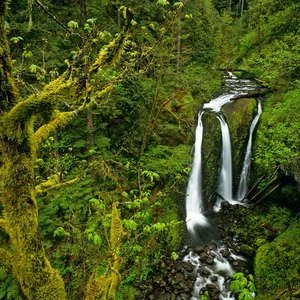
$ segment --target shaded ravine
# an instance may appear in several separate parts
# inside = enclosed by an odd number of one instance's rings
[[[206,291],[209,291],[210,299],[235,299],[231,291],[229,291],[229,279],[233,273],[240,271],[239,265],[247,265],[246,259],[236,253],[233,246],[227,245],[223,240],[219,238],[214,229],[214,224],[210,221],[211,217],[203,209],[205,200],[202,195],[202,158],[203,126],[202,117],[204,113],[210,113],[216,115],[220,123],[221,128],[222,140],[221,166],[219,173],[219,181],[217,191],[218,196],[214,208],[215,212],[220,211],[223,205],[236,204],[242,204],[248,189],[248,185],[252,152],[252,146],[253,134],[262,111],[261,102],[258,100],[258,112],[252,122],[249,130],[248,139],[243,165],[240,176],[239,185],[236,199],[233,198],[232,160],[230,134],[226,120],[221,111],[222,107],[226,104],[231,102],[233,97],[242,94],[248,93],[257,89],[257,85],[248,80],[240,80],[230,72],[224,81],[227,91],[205,104],[199,114],[198,125],[196,129],[196,134],[193,164],[187,189],[186,202],[186,219],[187,227],[192,239],[192,244],[197,245],[185,253],[183,261],[192,265],[195,273],[197,276],[195,281],[193,294],[190,300],[195,300]]]

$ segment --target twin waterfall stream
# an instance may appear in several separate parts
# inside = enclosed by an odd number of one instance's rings
[[[218,187],[216,192],[218,196],[213,208],[213,212],[218,212],[221,208],[221,203],[225,200],[232,204],[237,204],[246,205],[244,200],[247,194],[252,153],[252,146],[253,134],[262,112],[261,100],[257,100],[257,113],[250,126],[247,145],[242,168],[239,178],[239,184],[235,193],[233,192],[232,157],[230,135],[229,128],[221,110],[224,105],[231,102],[233,97],[242,94],[248,93],[257,89],[257,85],[249,80],[241,80],[231,73],[224,78],[225,92],[204,105],[198,116],[198,124],[195,134],[194,159],[186,194],[186,224],[192,240],[200,240],[200,247],[208,247],[202,244],[210,239],[217,245],[214,248],[209,250],[212,257],[212,263],[201,260],[201,250],[198,254],[191,250],[184,258],[183,260],[192,264],[196,273],[198,274],[194,286],[194,292],[191,300],[198,300],[202,291],[212,284],[219,290],[218,299],[236,299],[232,295],[225,280],[237,271],[234,268],[228,260],[229,255],[222,255],[225,250],[224,246],[220,240],[215,240],[214,229],[209,218],[204,210],[204,201],[202,193],[203,186],[202,173],[202,155],[203,127],[202,118],[204,114],[214,114],[220,123],[222,138],[222,150],[221,154]],[[237,259],[244,260],[244,258],[233,253],[230,249],[226,249],[232,259]]]

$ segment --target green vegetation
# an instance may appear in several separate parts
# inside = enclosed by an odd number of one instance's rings
[[[300,226],[299,221],[292,223],[286,231],[281,234],[271,243],[265,244],[258,249],[255,261],[255,269],[256,283],[258,291],[258,295],[257,299],[272,299],[276,298],[283,299],[293,299],[299,297],[300,293],[299,280],[299,256],[300,252],[299,245],[299,232]]]
[[[220,88],[223,74],[219,69],[238,70],[241,75],[256,79],[271,90],[263,103],[264,109],[255,140],[250,194],[252,209],[244,208],[235,213],[237,221],[226,230],[231,234],[238,235],[241,242],[241,253],[255,258],[255,281],[258,299],[299,297],[297,254],[299,257],[299,222],[296,217],[300,210],[299,191],[300,182],[299,165],[299,60],[299,0],[272,1],[268,0],[238,1],[193,0],[180,2],[172,1],[121,0],[113,1],[78,0],[4,1],[0,4],[0,289],[0,299],[134,299],[140,284],[156,271],[166,257],[176,259],[186,235],[184,220],[184,195],[190,170],[190,155],[198,110]],[[223,110],[235,138],[233,142],[236,169],[247,132],[242,125],[250,122],[254,100],[237,101]],[[214,191],[219,153],[218,122],[205,115],[206,129],[203,156],[212,177],[205,179],[207,188]],[[245,286],[252,293],[252,279],[237,274],[232,288],[246,299]]]
[[[251,300],[255,298],[255,294],[256,290],[254,283],[254,279],[252,275],[250,273],[247,277],[242,273],[239,272],[232,275],[232,281],[230,285],[230,289],[234,291],[238,294],[238,299],[241,300],[247,300],[245,299]]]

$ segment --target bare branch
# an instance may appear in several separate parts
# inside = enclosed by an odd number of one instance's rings
[[[45,12],[47,14],[53,19],[54,19],[55,22],[65,29],[68,33],[73,34],[67,27],[58,20],[57,19],[56,17],[49,12],[39,0],[35,0],[35,1]]]

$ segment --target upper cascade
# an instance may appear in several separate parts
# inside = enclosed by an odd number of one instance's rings
[[[193,164],[188,184],[186,195],[186,221],[189,232],[195,235],[195,227],[199,228],[209,226],[209,222],[203,210],[202,175],[202,157],[203,125],[202,118],[205,113],[211,113],[216,115],[220,122],[222,135],[222,150],[218,189],[217,190],[218,198],[214,208],[215,212],[219,210],[221,206],[221,202],[225,200],[233,204],[237,203],[246,193],[248,181],[246,177],[249,176],[249,171],[251,159],[251,149],[252,141],[253,131],[258,121],[261,111],[261,105],[258,109],[259,113],[252,123],[249,135],[249,140],[244,162],[248,166],[244,166],[240,177],[243,185],[240,189],[242,190],[243,196],[239,196],[238,199],[233,199],[232,184],[233,186],[232,171],[232,158],[230,136],[229,128],[225,118],[222,113],[222,107],[227,104],[236,100],[232,99],[238,95],[243,95],[258,89],[258,85],[247,79],[240,79],[230,72],[224,78],[224,83],[222,91],[219,96],[214,98],[208,103],[204,104],[198,115],[198,123],[195,134],[196,136],[194,150],[194,155]]]

